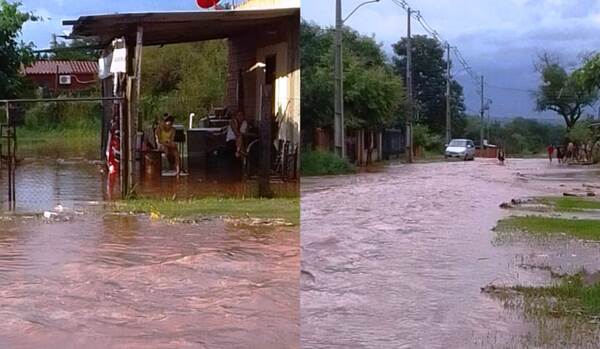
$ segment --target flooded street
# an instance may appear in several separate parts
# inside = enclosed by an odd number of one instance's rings
[[[550,282],[550,273],[537,268],[547,266],[559,272],[572,272],[584,265],[591,272],[600,270],[600,252],[597,244],[574,241],[559,243],[552,241],[523,241],[506,244],[498,243],[492,229],[500,219],[511,214],[499,208],[499,203],[526,196],[556,194],[588,184],[599,184],[598,169],[585,169],[550,165],[544,160],[509,160],[503,167],[494,160],[478,159],[473,162],[451,162],[389,166],[382,172],[343,177],[311,178],[302,181],[302,221],[301,340],[303,348],[450,348],[591,347],[596,345],[599,331],[597,327],[591,329],[591,335],[569,345],[569,336],[553,329],[554,323],[541,324],[482,292],[481,288],[487,285],[542,285]],[[551,334],[550,343],[541,344]]]
[[[195,224],[171,224],[140,216],[116,215],[103,208],[108,192],[95,165],[60,163],[53,165],[30,163],[21,165],[17,172],[17,210],[13,213],[4,212],[0,224],[0,348],[297,348],[299,329],[299,227],[253,227],[236,225],[219,220],[210,220]],[[31,214],[51,210],[58,203],[69,208],[69,222],[49,222]]]

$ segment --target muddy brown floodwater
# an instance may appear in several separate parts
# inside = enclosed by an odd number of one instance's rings
[[[301,342],[303,348],[456,348],[596,347],[600,331],[599,327],[586,328],[584,337],[562,331],[560,324],[528,318],[521,309],[514,309],[482,292],[480,288],[492,283],[496,285],[542,285],[550,282],[550,273],[531,266],[548,266],[559,272],[572,272],[583,266],[591,272],[600,269],[600,248],[598,244],[582,242],[526,241],[499,245],[492,230],[500,218],[511,214],[498,208],[501,202],[525,196],[560,194],[568,189],[581,188],[583,183],[599,185],[598,168],[586,169],[552,165],[542,160],[509,160],[503,167],[494,160],[478,159],[473,162],[450,162],[389,166],[379,173],[363,174],[355,176],[305,179],[302,183],[302,213]]]
[[[0,348],[275,348],[299,348],[299,232],[297,227],[246,227],[215,220],[192,225],[167,223],[138,216],[113,215],[104,210],[102,203],[107,194],[94,164],[31,163],[22,165],[17,173],[17,212],[2,214],[0,223]],[[30,214],[54,208],[58,202],[67,208],[68,222],[49,222]]]

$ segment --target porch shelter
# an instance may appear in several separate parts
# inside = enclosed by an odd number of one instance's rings
[[[120,139],[120,175],[121,191],[124,196],[136,186],[136,133],[141,130],[140,87],[143,46],[163,45],[221,39],[228,39],[228,74],[223,105],[233,109],[242,109],[247,117],[258,125],[259,132],[260,161],[258,181],[260,194],[268,197],[272,155],[271,150],[274,139],[285,145],[282,149],[297,149],[299,142],[300,104],[300,75],[299,44],[300,6],[285,6],[265,5],[254,8],[247,6],[231,10],[214,10],[208,11],[118,14],[83,16],[75,20],[62,21],[64,25],[72,26],[71,38],[84,38],[95,42],[105,49],[99,63],[102,82],[102,93],[104,97],[123,97],[123,101],[115,102],[109,101],[104,104],[105,120],[118,120]]]

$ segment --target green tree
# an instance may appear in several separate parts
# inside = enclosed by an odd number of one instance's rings
[[[592,91],[596,90],[600,88],[600,53],[594,55],[585,61],[583,66],[574,73],[576,77],[579,81],[588,91]]]
[[[226,42],[221,40],[193,43],[169,45],[161,47],[150,47],[144,48],[142,63],[142,84],[141,88],[143,113],[146,121],[151,122],[166,112],[173,114],[180,121],[192,112],[198,115],[208,111],[211,106],[220,106],[223,101],[227,76],[227,51]]]
[[[372,37],[362,35],[345,26],[343,33],[344,81],[344,104],[346,127],[373,129],[397,125],[405,99],[402,80],[395,75],[381,47]],[[315,24],[303,22],[301,28],[302,101],[302,128],[307,131],[317,127],[329,127],[333,125],[333,97],[334,93],[333,74],[333,41],[334,31],[330,28],[325,29]]]
[[[598,99],[597,88],[590,89],[586,88],[585,84],[576,72],[570,73],[563,67],[559,63],[557,58],[545,54],[540,57],[536,67],[541,75],[542,84],[538,88],[536,95],[537,110],[542,111],[550,110],[555,112],[562,116],[568,130],[572,129],[583,114],[586,107],[593,105]]]
[[[434,133],[441,134],[445,132],[446,122],[446,75],[447,63],[444,57],[445,53],[444,49],[437,40],[421,35],[417,35],[412,38],[412,58],[414,94],[415,104],[419,108],[421,120]],[[452,135],[457,136],[462,136],[466,127],[463,88],[456,80],[451,80],[450,88],[452,123]],[[395,71],[406,79],[407,38],[403,38],[392,46],[396,56],[393,58]]]
[[[442,138],[438,135],[431,132],[428,126],[423,124],[415,123],[413,127],[413,141],[416,146],[420,146],[425,150],[435,150],[440,151],[442,146]]]
[[[566,134],[564,126],[538,122],[537,120],[520,117],[517,117],[505,122],[501,122],[497,120],[493,121],[489,127],[489,139],[492,144],[503,146],[508,154],[515,155],[524,155],[537,154],[544,151],[547,146],[551,144],[556,146],[562,143]],[[469,116],[467,120],[466,137],[473,139],[477,139],[479,135],[480,118],[476,116]]]
[[[95,47],[95,44],[82,39],[75,39],[67,41],[58,41],[55,35],[53,35],[53,39],[50,43],[50,48],[54,50],[47,58],[57,60],[97,60],[100,56],[101,50]]]
[[[584,144],[593,139],[593,133],[590,127],[589,122],[581,122],[569,130],[568,135],[569,140],[576,143],[580,144]]]
[[[38,20],[32,13],[24,13],[19,10],[20,2],[10,3],[5,0],[0,0],[0,97],[5,98],[13,98],[22,95],[26,90],[27,84],[20,74],[21,65],[26,65],[31,63],[33,59],[33,55],[32,51],[33,43],[25,43],[22,41],[18,41],[24,22]]]

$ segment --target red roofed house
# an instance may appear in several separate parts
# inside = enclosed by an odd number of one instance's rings
[[[39,60],[32,65],[24,68],[22,73],[37,86],[43,87],[50,91],[57,93],[64,92],[71,92],[84,90],[94,86],[98,81],[98,63],[95,61],[71,61],[49,60]]]

